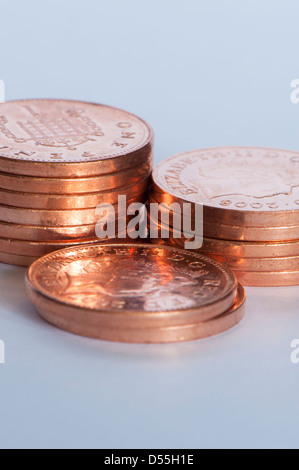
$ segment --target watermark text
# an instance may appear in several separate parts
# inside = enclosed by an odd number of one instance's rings
[[[290,357],[292,364],[297,365],[295,364],[299,364],[299,339],[295,339],[291,342],[291,346],[290,346],[292,350],[291,357]]]
[[[290,85],[293,90],[292,91],[290,95],[290,97],[291,103],[296,104],[298,104],[299,102],[299,79],[293,79]]]
[[[0,340],[0,364],[5,364],[5,344],[3,340]]]
[[[5,101],[5,85],[4,81],[0,79],[0,103],[4,103]]]
[[[169,205],[165,203],[150,203],[146,205],[142,203],[133,203],[127,206],[127,200],[125,195],[119,195],[117,205],[103,203],[98,205],[96,209],[96,215],[98,219],[96,226],[96,235],[99,239],[103,240],[107,238],[112,239],[125,239],[130,238],[134,240],[148,238],[148,236],[153,240],[170,240],[180,239],[184,240],[184,248],[188,250],[193,250],[201,248],[203,243],[203,206],[199,204],[195,205],[188,203],[181,204],[177,203],[173,203]]]

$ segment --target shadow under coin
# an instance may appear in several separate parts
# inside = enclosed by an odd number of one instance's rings
[[[215,338],[208,338],[204,340],[178,343],[154,344],[133,344],[112,342],[90,339],[78,336],[72,334],[56,328],[52,326],[54,332],[56,330],[65,335],[64,341],[68,341],[71,347],[77,347],[86,353],[88,350],[91,355],[99,354],[116,357],[122,360],[126,360],[134,357],[134,359],[141,362],[145,360],[154,361],[161,359],[174,363],[186,356],[197,356],[211,347]],[[0,293],[1,299],[0,310],[10,311],[14,314],[40,325],[49,328],[50,325],[39,316],[34,306],[27,297],[24,278],[26,273],[26,269],[0,264]],[[226,335],[231,334],[228,331]]]

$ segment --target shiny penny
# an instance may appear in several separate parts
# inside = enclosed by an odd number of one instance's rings
[[[299,240],[299,225],[295,226],[279,227],[255,227],[226,225],[210,222],[204,218],[203,221],[203,232],[205,237],[239,241],[281,241]],[[171,210],[164,204],[160,204],[159,210],[159,221],[169,220],[171,227],[179,220],[182,227],[183,212],[175,212]],[[149,198],[149,203],[159,204],[151,195]],[[194,220],[188,222],[194,225]]]
[[[34,257],[21,255],[17,255],[9,253],[4,253],[0,252],[0,263],[2,263],[15,266],[25,267],[29,267],[32,263],[38,259],[38,257]]]
[[[55,326],[66,331],[79,335],[109,341],[133,343],[162,343],[179,342],[197,340],[221,334],[237,325],[243,318],[245,314],[245,303],[246,297],[244,289],[239,285],[237,297],[234,304],[228,311],[217,317],[204,322],[198,322],[193,324],[189,324],[154,328],[140,325],[141,321],[133,328],[116,327],[105,323],[105,317],[109,320],[114,317],[114,313],[101,314],[86,318],[85,313],[79,309],[74,307],[68,307],[66,312],[59,303],[34,292],[27,282],[27,290],[29,297],[35,305],[38,312],[46,321]]]
[[[58,226],[59,227],[69,226],[89,225],[96,224],[100,219],[100,213],[97,212],[96,208],[89,209],[69,210],[45,210],[31,209],[17,208],[9,206],[0,205],[0,221],[15,224],[45,226],[50,228]],[[146,195],[143,195],[126,201],[126,209],[131,204],[137,202],[144,203]],[[118,205],[115,206],[115,213],[118,214]]]
[[[294,241],[299,240],[299,226],[277,227],[267,227],[263,228],[259,227],[252,227],[240,226],[242,227],[214,224],[205,222],[203,228],[204,236],[206,237],[217,238],[226,240],[239,241],[272,242]]]
[[[136,184],[141,179],[148,177],[151,171],[151,166],[145,165],[121,172],[112,174],[109,174],[98,177],[66,178],[40,178],[16,175],[0,172],[0,188],[6,190],[23,192],[45,194],[60,194],[64,195],[69,194],[76,194],[100,192],[119,189]]]
[[[299,285],[299,270],[295,271],[279,272],[248,272],[236,271],[236,274],[240,282],[244,285],[250,287],[273,287],[294,286]]]
[[[233,289],[221,303],[197,310],[183,312],[179,311],[173,311],[159,314],[156,312],[129,312],[124,313],[120,312],[102,311],[79,307],[75,307],[63,304],[41,294],[34,288],[28,280],[27,285],[28,293],[35,306],[44,309],[52,309],[53,313],[58,314],[66,321],[73,321],[80,316],[86,323],[93,324],[97,323],[97,327],[118,329],[133,328],[161,328],[171,326],[185,325],[191,322],[206,321],[219,315],[231,308],[237,297],[237,283],[235,289]]]
[[[153,173],[153,190],[158,200],[169,198],[174,201],[204,204],[206,208],[205,217],[210,222],[240,226],[244,225],[258,227],[299,225],[299,153],[282,150],[248,147],[224,147],[211,149],[198,150],[182,154],[166,159],[156,167]]]
[[[52,252],[75,246],[83,246],[100,243],[104,244],[125,243],[132,243],[132,238],[130,238],[130,234],[124,231],[120,234],[116,233],[115,238],[109,238],[99,239],[99,238],[67,241],[45,242],[35,242],[0,238],[0,252],[10,254],[36,257],[40,257]]]
[[[71,247],[77,245],[83,245],[100,242],[98,239],[89,240],[74,240],[70,242],[58,242],[54,243],[48,242],[35,242],[5,239],[1,238],[0,241],[0,252],[10,254],[29,256],[36,257],[40,257],[49,253],[65,248]]]
[[[61,240],[70,241],[75,239],[96,238],[95,230],[96,226],[95,224],[88,225],[72,226],[63,227],[57,226],[53,227],[39,226],[15,224],[0,221],[0,237],[20,240],[35,241],[44,241],[55,242],[58,240],[63,241]]]
[[[40,255],[38,256],[30,256],[18,255],[10,253],[4,253],[0,252],[0,263],[16,266],[23,267],[28,267],[40,257]],[[120,239],[122,244],[128,243],[126,244],[130,244],[132,243],[132,239],[128,238],[124,239]],[[115,243],[119,243],[120,240],[108,240],[104,242],[106,243],[110,243],[111,244]],[[137,240],[134,240],[134,243],[141,243]],[[142,242],[145,243],[144,239]]]
[[[236,241],[215,239],[204,237],[203,246],[198,251],[210,256],[215,254],[221,256],[232,256],[242,258],[266,258],[299,256],[299,241],[277,242],[258,242]],[[170,243],[181,248],[184,248],[185,242],[194,239],[191,235],[188,237],[177,231],[174,231],[170,226],[169,231],[169,236],[162,241]],[[156,219],[149,219],[152,226],[157,228],[158,232],[158,238],[151,238],[155,244],[161,240],[161,224],[157,224]]]
[[[72,226],[54,226],[24,225],[15,223],[1,222],[0,220],[0,238],[5,238],[30,241],[39,242],[52,242],[62,241],[71,242],[72,240],[85,239],[92,239],[97,237],[96,232],[96,224]],[[123,232],[125,225],[128,229],[128,233],[132,231],[135,227],[128,226],[128,224],[135,216],[128,216],[125,220],[121,217],[121,226],[119,222],[116,209],[116,233]],[[143,217],[142,211],[140,216]],[[98,218],[100,222],[100,215]]]
[[[40,242],[51,242],[64,241],[69,242],[81,239],[93,239],[97,237],[96,232],[96,224],[75,226],[58,227],[60,226],[51,227],[33,226],[27,225],[11,224],[3,222],[0,222],[0,238],[12,239],[29,241]],[[116,226],[116,234],[118,234],[118,223]],[[120,228],[121,234],[122,232],[122,228]],[[131,230],[127,231],[131,233]]]
[[[142,321],[146,319],[150,322],[165,322],[169,318],[178,323],[210,318],[224,312],[228,308],[227,299],[233,293],[229,300],[231,307],[236,296],[237,286],[235,275],[227,268],[216,261],[195,253],[187,252],[171,247],[144,245],[122,245],[97,245],[73,248],[50,254],[33,264],[28,273],[28,284],[36,291],[42,295],[66,306],[75,307],[93,312],[114,312],[128,318],[128,323],[134,328],[134,319]]]
[[[53,210],[80,209],[93,208],[102,203],[116,204],[120,195],[126,195],[128,199],[144,194],[147,190],[148,186],[148,177],[147,177],[140,180],[133,185],[111,191],[91,193],[85,193],[77,195],[67,194],[69,195],[42,194],[32,193],[25,193],[0,189],[0,204],[10,206],[29,209],[42,209]]]
[[[289,257],[261,258],[243,258],[228,256],[224,256],[213,254],[212,257],[223,263],[235,272],[238,271],[260,272],[293,271],[299,270],[299,256]]]
[[[67,177],[71,178],[104,174],[122,171],[147,162],[152,159],[152,151],[153,133],[149,125],[141,119],[125,111],[107,106],[83,102],[60,100],[35,100],[12,101],[0,104],[0,161],[1,171],[14,174],[33,176],[54,177]]]

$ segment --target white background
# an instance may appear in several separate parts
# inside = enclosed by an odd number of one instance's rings
[[[299,336],[299,287],[268,289],[248,289],[247,318],[238,328],[217,338],[184,344],[148,346],[125,345],[87,340],[56,330],[39,319],[24,292],[24,269],[0,266],[0,337],[6,344],[6,364],[0,366],[0,448],[72,447],[131,448],[298,447],[299,389],[299,365],[290,363],[291,341]],[[258,145],[299,150],[298,130],[299,107],[290,102],[290,81],[299,77],[298,54],[299,31],[298,27],[299,5],[296,0],[208,0],[97,1],[93,0],[12,0],[1,3],[0,56],[0,77],[6,84],[7,99],[52,97],[95,101],[117,106],[139,114],[151,123],[156,133],[156,162],[175,153],[196,148],[223,145]]]

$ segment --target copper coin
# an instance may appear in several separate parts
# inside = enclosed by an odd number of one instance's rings
[[[237,286],[235,275],[227,268],[216,261],[194,253],[182,251],[175,248],[147,245],[97,245],[78,247],[54,253],[41,259],[32,266],[28,273],[28,285],[40,294],[61,304],[61,315],[67,315],[66,307],[78,308],[88,324],[89,318],[100,318],[99,313],[108,313],[116,326],[125,325],[131,328],[141,324],[153,325],[180,324],[196,320],[201,321],[219,315],[232,305],[236,296]]]
[[[214,239],[205,237],[203,241],[203,246],[198,251],[210,256],[214,255],[223,256],[231,256],[241,258],[274,258],[299,256],[299,241],[279,242],[248,242]],[[185,242],[193,239],[192,235],[188,236],[183,235],[169,227],[169,237],[164,240],[181,248],[184,248]],[[155,243],[159,242],[161,235],[161,224],[157,224],[156,219],[149,218],[151,225],[158,228],[158,238],[152,237],[152,241]]]
[[[42,242],[27,241],[21,240],[0,238],[0,252],[10,254],[29,256],[36,257],[41,257],[52,252],[75,246],[83,246],[92,244],[105,243],[124,243],[130,241],[132,244],[132,240],[127,232],[123,232],[119,235],[117,232],[114,239],[107,238],[101,239],[97,238],[91,239],[78,239],[70,241]]]
[[[59,241],[71,242],[72,240],[85,239],[92,239],[96,238],[96,224],[78,226],[56,227],[50,227],[34,226],[11,224],[3,222],[0,222],[0,238],[12,239],[39,242],[51,242],[53,243]],[[116,224],[116,234],[118,234],[118,224]]]
[[[82,240],[74,240],[70,242],[65,242],[67,241],[53,243],[49,242],[36,242],[24,241],[9,239],[0,239],[0,252],[10,254],[29,256],[36,257],[40,257],[57,250],[74,246],[78,245],[82,246],[87,244],[98,243],[99,241],[98,239],[88,240],[90,239]]]
[[[160,315],[156,312],[148,312],[144,311],[142,314],[133,312],[124,314],[121,312],[101,311],[79,308],[63,304],[47,297],[41,294],[33,288],[29,281],[27,283],[27,289],[29,297],[37,308],[46,309],[51,309],[62,318],[66,321],[74,321],[75,317],[80,315],[86,323],[93,324],[97,323],[97,327],[119,329],[134,328],[162,328],[172,326],[186,325],[192,322],[205,321],[218,316],[232,307],[238,295],[237,288],[237,283],[235,289],[220,303],[203,308],[199,310],[190,310],[185,312],[179,311],[172,311],[165,314],[161,313]]]
[[[166,202],[175,201],[180,203],[187,202],[202,204],[206,207],[204,220],[210,222],[226,225],[264,227],[283,227],[299,225],[299,153],[273,149],[242,147],[224,147],[221,148],[198,150],[178,155],[165,160],[156,167],[153,173],[153,189],[156,199]]]
[[[69,242],[73,240],[84,239],[89,239],[96,238],[96,224],[73,226],[48,226],[26,225],[3,222],[0,221],[0,238],[4,238],[40,242],[51,242],[64,241]],[[119,227],[117,209],[116,210],[116,234],[120,229],[122,232],[122,227]],[[127,216],[126,221],[126,227],[129,222],[135,216]],[[137,198],[138,201],[144,198]],[[99,221],[100,217],[98,217]]]
[[[299,225],[295,226],[279,227],[256,227],[238,226],[226,225],[210,222],[208,222],[204,217],[203,222],[203,232],[205,237],[212,238],[218,238],[227,240],[244,241],[281,241],[299,240]],[[168,209],[168,207],[160,203],[159,213],[159,220],[169,220],[171,227],[174,223],[174,220],[178,217],[178,213]],[[149,198],[149,203],[159,204],[159,202],[151,194]],[[189,221],[192,227],[193,220]],[[180,218],[182,221],[183,212],[181,212],[182,216]]]
[[[252,287],[276,287],[291,286],[295,286],[299,285],[299,271],[277,272],[249,272],[235,271],[238,278],[245,286]]]
[[[114,327],[109,325],[103,326],[102,315],[94,315],[93,319],[85,317],[84,313],[80,309],[73,307],[68,307],[68,314],[61,310],[62,305],[60,303],[37,294],[27,285],[27,291],[30,298],[34,304],[41,317],[51,324],[66,331],[79,335],[97,339],[119,342],[138,343],[164,343],[190,341],[211,337],[225,332],[237,325],[243,318],[245,314],[245,304],[246,296],[244,290],[239,284],[238,295],[233,306],[227,311],[221,315],[205,322],[156,328],[138,325],[134,328],[124,328]],[[108,318],[114,317],[114,313],[107,313]]]
[[[1,263],[23,267],[29,267],[32,263],[38,259],[39,259],[40,255],[39,256],[35,256],[19,255],[11,253],[1,253],[0,251],[0,263]],[[128,238],[122,238],[121,241],[122,244],[130,244],[132,243],[132,239],[127,237]],[[116,240],[108,239],[110,240],[106,240],[102,243],[108,243],[110,244],[119,243],[119,240],[115,239]],[[138,240],[134,240],[134,244],[139,243],[142,241]],[[142,243],[146,243],[143,239]]]
[[[61,227],[57,226],[53,227],[33,226],[29,225],[12,224],[0,221],[0,238],[11,238],[20,240],[35,241],[46,241],[53,242],[59,240],[64,241],[62,240],[70,241],[74,239],[96,238],[95,230],[96,224],[65,227]]]
[[[117,204],[119,195],[126,195],[128,199],[144,194],[147,190],[148,187],[149,177],[146,177],[130,186],[115,190],[102,192],[90,193],[85,193],[78,195],[69,194],[67,195],[43,194],[33,193],[25,193],[0,189],[0,204],[10,206],[29,209],[65,210],[68,209],[80,209],[93,208],[102,203]]]
[[[235,272],[237,271],[252,272],[282,272],[294,271],[299,270],[299,256],[289,257],[261,258],[244,258],[228,256],[224,256],[213,254],[212,257],[223,263]]]
[[[242,227],[215,224],[211,224],[204,222],[204,226],[203,229],[205,237],[217,238],[235,241],[239,241],[274,242],[292,241],[299,240],[299,226],[277,227],[267,227],[263,228],[259,227],[252,227],[240,226]]]
[[[152,158],[153,133],[149,125],[136,116],[125,111],[107,106],[82,102],[62,100],[24,100],[7,102],[0,105],[0,164],[3,172],[22,175],[34,176],[75,178],[100,175],[122,171],[147,162]]]
[[[90,209],[68,210],[44,210],[19,208],[8,206],[0,205],[0,221],[14,224],[29,225],[46,226],[51,228],[56,227],[87,225],[96,224],[100,218],[97,214],[95,208]],[[126,207],[133,203],[137,202],[144,203],[146,196],[138,196],[126,201]],[[115,205],[115,212],[118,213],[118,205]]]
[[[1,253],[0,251],[0,263],[17,266],[24,267],[29,267],[32,263],[38,259],[38,257],[34,257],[21,255],[17,255],[9,253]]]
[[[299,256],[299,241],[284,242],[280,243],[276,242],[264,242],[266,243],[258,242],[233,242],[224,240],[220,240],[204,238],[204,242],[201,251],[216,254],[220,254],[234,256],[241,258],[275,258]]]
[[[69,178],[40,178],[16,175],[0,172],[0,188],[13,191],[17,189],[22,192],[45,194],[60,194],[64,195],[69,194],[79,194],[99,192],[118,189],[135,184],[141,179],[146,178],[151,173],[151,166],[145,165],[118,173],[111,174],[95,177]]]

